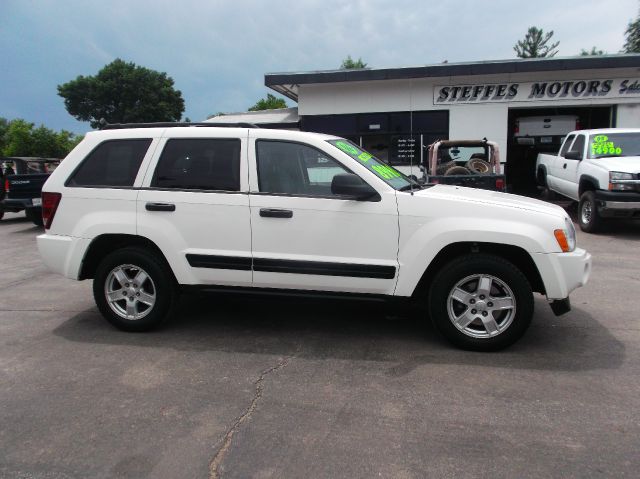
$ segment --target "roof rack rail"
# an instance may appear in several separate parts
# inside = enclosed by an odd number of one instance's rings
[[[261,128],[254,124],[245,122],[227,123],[199,122],[156,122],[154,123],[125,123],[105,124],[100,126],[100,130],[130,129],[128,128],[160,128],[183,127],[215,127],[238,128]]]

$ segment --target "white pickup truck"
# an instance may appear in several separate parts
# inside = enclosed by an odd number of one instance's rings
[[[603,218],[618,217],[634,218],[640,216],[640,129],[614,129],[576,130],[567,135],[557,155],[539,154],[536,165],[536,177],[539,185],[559,194],[579,202],[579,211],[578,218],[581,229],[587,232],[595,232],[601,227]]]

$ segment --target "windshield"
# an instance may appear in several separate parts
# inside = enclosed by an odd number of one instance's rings
[[[351,157],[357,160],[369,170],[396,190],[401,190],[406,189],[412,185],[416,188],[422,188],[419,184],[404,175],[391,166],[384,163],[372,155],[350,141],[345,139],[338,140],[326,140],[332,145],[336,147]]]
[[[591,135],[589,139],[589,158],[597,158],[617,156],[621,157],[630,156],[640,156],[640,131],[633,133],[613,133],[605,135]]]

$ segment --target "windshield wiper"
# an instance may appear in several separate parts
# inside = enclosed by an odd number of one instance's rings
[[[399,191],[407,191],[415,189],[415,190],[419,190],[423,189],[423,186],[419,184],[415,183],[411,183],[409,184],[404,186],[399,189]]]

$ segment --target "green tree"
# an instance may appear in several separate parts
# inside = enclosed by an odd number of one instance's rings
[[[582,49],[580,53],[580,56],[598,56],[606,54],[603,50],[597,49],[594,45],[591,50],[588,50]]]
[[[60,158],[64,157],[84,138],[65,130],[56,132],[42,125],[36,128],[34,124],[21,119],[16,119],[9,122],[5,119],[0,119],[0,126],[6,123],[7,127],[1,138],[2,142],[0,154],[4,156],[26,156]]]
[[[17,119],[10,121],[5,135],[5,139],[2,154],[5,156],[34,156],[33,152],[32,139],[31,135],[34,125],[22,119]]]
[[[635,21],[629,22],[628,26],[625,33],[625,43],[623,49],[623,53],[640,53],[640,14]]]
[[[361,58],[356,59],[358,60],[353,60],[349,54],[342,62],[341,66],[340,64],[340,69],[359,69],[366,68],[367,64],[363,62]]]
[[[0,155],[2,151],[3,151],[5,143],[5,138],[9,125],[8,119],[0,117]]]
[[[67,111],[78,120],[89,121],[93,128],[99,127],[101,118],[110,123],[179,121],[185,109],[181,91],[174,89],[174,80],[163,73],[117,59],[105,66],[94,76],[79,76],[75,79],[58,86],[58,95],[63,98]]]
[[[519,58],[531,58],[552,57],[558,53],[557,49],[559,42],[548,44],[554,34],[553,30],[546,33],[542,30],[532,25],[528,30],[523,40],[519,40],[513,47]]]
[[[249,108],[248,111],[254,111],[269,110],[274,109],[287,108],[287,105],[284,99],[278,98],[271,94],[268,94],[267,97],[256,102],[256,104]]]

